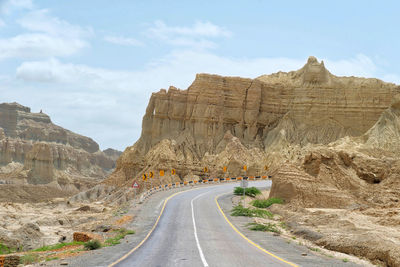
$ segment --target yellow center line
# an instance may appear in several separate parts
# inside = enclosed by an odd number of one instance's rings
[[[299,266],[295,264],[285,260],[281,258],[266,250],[259,245],[255,243],[251,240],[249,239],[236,228],[229,220],[226,216],[219,204],[218,202],[218,198],[223,195],[227,194],[226,192],[215,197],[215,202],[219,210],[227,222],[232,228],[237,233],[248,242],[259,249],[263,252],[285,263],[289,265],[294,267],[298,267]]]

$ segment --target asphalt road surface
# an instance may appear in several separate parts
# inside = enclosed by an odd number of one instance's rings
[[[291,260],[298,258],[302,259],[301,252],[295,251],[297,255],[290,260],[286,258],[279,259],[281,255],[272,256],[251,244],[230,226],[220,211],[215,201],[215,197],[225,193],[232,192],[233,187],[238,184],[227,184],[183,192],[171,198],[168,202],[157,226],[145,243],[115,266],[146,266],[150,267],[183,266],[197,267],[214,266],[222,267],[249,266],[338,266],[321,259],[313,263],[311,259],[297,263]],[[269,181],[251,182],[251,186],[269,186]],[[281,241],[278,246],[289,246],[286,242]]]

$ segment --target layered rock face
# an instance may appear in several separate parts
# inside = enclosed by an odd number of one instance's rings
[[[400,129],[400,96],[394,96],[392,105],[383,112],[375,124],[363,135],[356,137],[344,137],[328,145],[310,145],[300,148],[292,148],[299,151],[297,157],[287,157],[286,162],[281,162],[272,174],[273,180],[270,197],[278,197],[284,199],[288,205],[279,208],[286,220],[295,220],[297,224],[310,230],[318,229],[322,239],[316,240],[316,244],[334,250],[355,255],[369,259],[375,264],[385,266],[400,266],[400,216],[398,211],[400,207],[400,181],[399,176],[400,170],[399,157],[400,145],[399,141]]]
[[[82,149],[90,153],[93,153],[99,150],[99,145],[90,138],[76,134],[63,128],[53,124],[52,123],[49,116],[43,113],[31,113],[29,107],[25,107],[17,103],[4,103],[0,105],[0,127],[4,129],[5,135],[14,138],[19,138],[25,140],[52,142],[68,145],[78,149]]]
[[[383,111],[390,106],[392,96],[400,91],[399,86],[378,80],[352,77],[338,77],[330,73],[325,67],[323,62],[319,63],[316,58],[310,57],[303,68],[288,73],[280,72],[251,79],[204,74],[198,74],[195,80],[187,90],[180,90],[171,86],[168,91],[164,89],[152,94],[142,125],[142,135],[135,145],[127,149],[117,165],[117,171],[128,179],[140,175],[151,165],[157,165],[156,161],[148,162],[145,156],[164,140],[172,140],[180,161],[173,164],[176,169],[190,169],[190,173],[201,175],[201,170],[205,163],[219,175],[223,174],[218,163],[207,160],[212,154],[216,160],[227,144],[223,137],[228,133],[248,149],[258,149],[260,156],[256,168],[259,173],[263,165],[269,163],[267,155],[271,146],[283,138],[286,143],[303,146],[309,144],[327,144],[345,136],[356,136],[364,134],[376,122]],[[240,174],[240,168],[230,169],[230,174]],[[238,165],[252,163],[241,159]],[[229,164],[232,159],[227,157],[224,164]],[[189,172],[184,172],[179,177],[183,178]]]
[[[346,135],[356,136],[362,134],[372,127],[383,111],[389,106],[394,92],[400,90],[397,85],[385,83],[376,79],[369,79],[350,77],[337,77],[329,73],[325,68],[323,62],[319,63],[315,58],[310,57],[306,65],[298,71],[286,73],[281,72],[270,75],[265,75],[253,80],[233,77],[223,77],[215,75],[199,74],[191,86],[186,90],[179,90],[171,86],[168,91],[162,90],[152,95],[143,120],[142,135],[137,144],[145,154],[155,144],[161,140],[170,138],[174,139],[185,132],[190,135],[196,140],[197,150],[202,156],[206,152],[214,152],[216,146],[228,130],[246,145],[253,144],[257,137],[261,140],[265,140],[272,129],[281,123],[283,118],[290,121],[294,128],[302,128],[301,133],[288,133],[292,141],[296,143],[328,143]]]
[[[0,109],[0,179],[8,183],[27,184],[53,184],[72,191],[80,190],[82,185],[87,186],[103,179],[115,166],[115,155],[119,151],[113,151],[113,155],[109,156],[98,149],[98,144],[91,139],[74,133],[52,123],[49,116],[43,113],[31,113],[29,108],[15,103],[2,103]]]

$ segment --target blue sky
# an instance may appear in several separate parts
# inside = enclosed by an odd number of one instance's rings
[[[55,123],[78,133],[91,137],[99,143],[102,149],[110,147],[122,150],[136,141],[140,135],[142,118],[151,93],[172,85],[184,89],[188,87],[197,73],[208,73],[255,78],[260,75],[280,71],[290,71],[300,68],[311,54],[325,61],[326,66],[334,75],[376,77],[389,82],[400,83],[400,59],[399,46],[400,5],[393,1],[365,1],[298,1],[168,1],[120,0],[116,1],[102,0],[0,0],[0,102],[18,102],[31,108],[34,113],[41,109],[50,116]]]

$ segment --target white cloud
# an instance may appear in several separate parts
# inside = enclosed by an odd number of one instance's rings
[[[33,8],[33,4],[32,0],[9,0],[9,5],[13,6],[14,7],[29,9]]]
[[[125,81],[130,80],[129,78],[130,72],[121,72],[98,68],[89,67],[85,65],[72,64],[68,63],[62,63],[58,60],[53,58],[45,61],[34,61],[22,63],[17,69],[16,74],[17,78],[27,81],[52,83],[71,84],[80,84],[89,89],[94,88],[94,89],[111,88],[108,86],[112,86],[112,90],[121,89],[125,88],[118,85],[119,83],[124,84]]]
[[[225,38],[229,37],[233,34],[224,28],[214,24],[210,22],[205,22],[197,21],[194,25],[190,27],[176,26],[170,26],[166,25],[163,21],[156,21],[152,26],[147,29],[147,34],[149,37],[157,39],[165,42],[171,45],[178,46],[185,46],[195,48],[213,48],[217,45],[209,39],[216,38]]]
[[[215,25],[210,22],[204,22],[198,21],[191,27],[167,26],[164,22],[159,20],[159,21],[154,22],[154,25],[148,29],[149,33],[158,38],[167,39],[176,36],[181,36],[204,37],[231,37],[231,32],[219,26]]]
[[[92,30],[83,28],[79,26],[71,24],[56,17],[50,15],[47,10],[33,10],[17,21],[18,23],[29,32],[20,34],[13,37],[0,39],[0,59],[12,58],[33,59],[37,59],[55,57],[69,56],[77,53],[90,44],[85,40],[92,35]]]
[[[393,83],[400,85],[400,76],[396,74],[385,74],[384,76],[383,74],[382,80]]]
[[[34,6],[32,0],[0,0],[0,13],[7,14],[16,9],[32,9]]]
[[[145,45],[141,42],[133,38],[129,38],[120,36],[105,36],[104,39],[107,42],[119,45],[128,46],[142,46]]]
[[[13,58],[22,58],[26,59],[39,58],[45,58],[55,56],[68,56],[76,53],[83,48],[89,46],[85,41],[78,39],[71,39],[59,38],[39,33],[32,33],[30,34],[23,34],[10,38],[4,39],[0,39],[0,59]]]
[[[99,141],[102,146],[113,146],[121,149],[137,140],[141,131],[141,121],[152,92],[156,92],[161,88],[166,88],[170,85],[185,89],[193,82],[196,73],[211,73],[230,76],[237,76],[254,78],[263,74],[267,74],[279,71],[289,71],[299,69],[305,64],[307,59],[277,58],[232,58],[222,57],[208,52],[186,51],[175,51],[159,60],[151,62],[142,71],[117,71],[101,68],[95,68],[85,65],[67,63],[54,59],[42,61],[25,62],[18,67],[16,77],[25,87],[41,81],[41,86],[35,86],[30,90],[25,90],[29,96],[28,102],[37,95],[47,98],[38,104],[46,103],[45,110],[50,108],[55,115],[59,114],[58,123],[63,126],[75,131],[83,133]],[[362,54],[351,58],[337,61],[325,60],[327,68],[335,75],[354,75],[359,76],[364,73],[373,75],[377,68],[372,60]],[[37,92],[38,88],[45,91]],[[119,134],[117,139],[115,133]]]
[[[325,61],[325,65],[328,70],[332,73],[338,76],[351,76],[370,77],[375,77],[378,69],[375,63],[368,57],[362,54],[358,54],[353,58],[342,60],[335,61],[327,60]]]
[[[80,26],[71,24],[68,22],[60,19],[56,17],[50,15],[50,12],[46,9],[42,9],[40,10],[34,10],[18,20],[18,23],[24,28],[33,32],[39,32],[46,33],[52,36],[60,36],[66,38],[79,38],[90,37],[93,33],[92,29],[88,28],[83,28]]]

